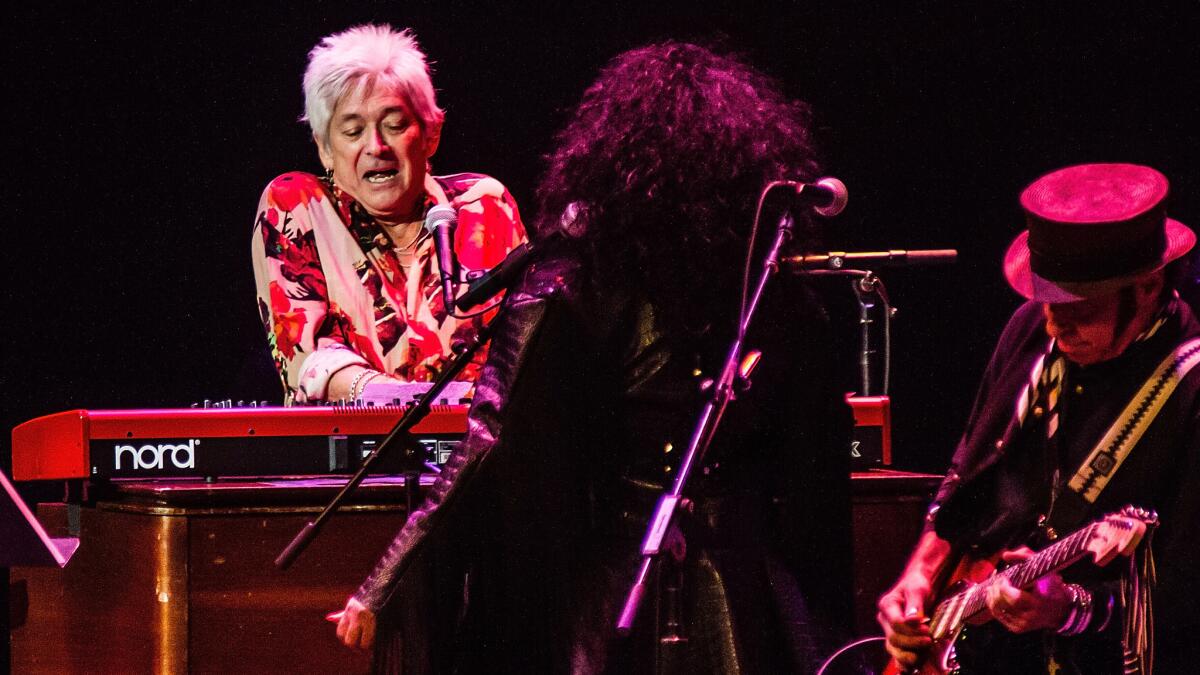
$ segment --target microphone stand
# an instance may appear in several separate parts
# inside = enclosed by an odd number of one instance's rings
[[[367,456],[356,472],[316,518],[305,525],[274,561],[278,568],[286,570],[307,547],[339,506],[357,487],[365,478],[378,459],[398,446],[403,447],[404,457],[404,475],[408,504],[408,516],[413,512],[419,487],[419,475],[424,464],[424,449],[409,431],[430,412],[433,401],[437,400],[440,393],[471,361],[481,346],[491,338],[490,322],[471,339],[455,348],[456,355],[441,372],[428,391],[418,399],[417,403],[408,409],[382,442]]]
[[[860,328],[859,343],[859,356],[860,388],[856,393],[861,396],[885,396],[889,394],[891,354],[891,323],[897,311],[891,304],[883,280],[872,271],[841,267],[836,269],[792,269],[795,273],[813,276],[824,276],[849,277],[851,288],[858,306],[858,320]],[[873,348],[872,325],[877,321],[872,317],[873,312],[881,315],[883,360],[881,370],[882,388],[877,393],[872,385],[874,366],[873,356],[878,351]],[[785,266],[803,256],[783,260]],[[874,312],[881,305],[882,312]]]
[[[783,245],[792,238],[793,220],[786,212],[780,219],[774,241],[764,260],[761,272],[743,315],[739,317],[737,334],[729,350],[719,378],[711,389],[711,397],[702,410],[671,489],[660,496],[642,543],[641,560],[634,582],[630,588],[616,625],[618,633],[622,636],[629,635],[655,565],[663,551],[664,541],[673,524],[676,512],[685,501],[683,494],[693,470],[703,459],[714,437],[728,405],[736,396],[736,392],[748,390],[749,382],[739,369],[745,337],[768,281],[779,269],[779,254]]]
[[[891,305],[881,278],[869,271],[860,271],[860,276],[852,281],[851,287],[859,306],[860,340],[860,351],[859,356],[861,396],[887,396],[889,392],[891,349],[891,322],[896,310]],[[873,357],[877,350],[873,349],[872,326],[876,320],[872,318],[872,313],[881,304],[883,358],[882,369],[882,386],[880,392],[875,392],[872,387]]]
[[[794,274],[846,276],[851,277],[852,290],[859,305],[860,343],[859,360],[861,389],[858,393],[863,396],[877,395],[872,388],[873,355],[876,350],[872,349],[871,326],[875,321],[870,314],[877,306],[874,297],[882,307],[882,329],[883,357],[881,394],[885,396],[889,394],[891,354],[891,321],[897,311],[891,306],[883,281],[868,268],[878,266],[891,267],[953,264],[957,259],[957,249],[891,249],[882,251],[861,251],[857,252],[831,251],[827,253],[788,256],[779,262]]]

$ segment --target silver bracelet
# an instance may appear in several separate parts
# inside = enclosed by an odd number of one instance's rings
[[[1066,587],[1071,595],[1071,609],[1066,619],[1057,632],[1061,635],[1071,636],[1080,634],[1085,631],[1092,618],[1092,610],[1093,600],[1092,595],[1089,591],[1078,584],[1067,584]]]
[[[365,392],[366,387],[376,378],[384,374],[379,371],[373,371],[370,375],[363,379],[363,380],[360,384],[356,400],[361,400]]]
[[[364,367],[352,380],[349,387],[350,399],[351,402],[357,401],[361,395],[358,390],[358,386],[365,376],[372,373],[379,374],[379,371]]]

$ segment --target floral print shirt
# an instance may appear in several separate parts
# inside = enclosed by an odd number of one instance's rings
[[[430,235],[420,234],[411,265],[401,265],[394,244],[379,224],[347,193],[310,173],[292,172],[277,177],[264,190],[258,208],[252,250],[258,306],[274,361],[284,386],[286,404],[326,401],[330,376],[349,365],[364,365],[406,381],[429,381],[452,353],[452,346],[480,328],[485,317],[461,320],[448,316],[440,290],[438,266]],[[459,211],[453,244],[462,274],[487,269],[501,262],[509,251],[526,241],[516,202],[500,182],[478,173],[426,178],[426,206],[447,202]],[[481,349],[475,361],[459,377],[473,381],[485,354]]]

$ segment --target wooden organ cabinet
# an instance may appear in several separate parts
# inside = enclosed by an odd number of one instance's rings
[[[255,413],[178,411],[95,412],[73,411],[35,420],[14,430],[14,478],[86,480],[89,493],[81,504],[40,504],[36,512],[51,536],[79,536],[80,546],[66,568],[13,567],[10,577],[12,668],[16,673],[359,673],[369,671],[369,656],[342,647],[325,615],[340,608],[388,545],[405,518],[405,492],[399,478],[373,479],[364,485],[289,570],[277,570],[272,560],[330,498],[349,472],[387,429],[383,411],[356,413],[279,413],[279,409],[260,409]],[[856,632],[872,634],[875,597],[893,580],[920,530],[924,507],[939,477],[875,467],[852,474]],[[465,429],[462,407],[450,406],[415,430],[435,462]],[[233,437],[259,461],[281,462],[280,473],[308,477],[274,480],[258,478],[205,478],[237,472],[211,463],[228,460]]]

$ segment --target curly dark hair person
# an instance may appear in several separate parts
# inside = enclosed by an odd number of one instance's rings
[[[810,109],[805,103],[786,98],[777,82],[737,57],[692,44],[669,41],[625,52],[612,60],[593,83],[561,132],[537,191],[541,216],[535,227],[541,236],[559,228],[585,240],[599,274],[612,274],[645,288],[658,307],[693,328],[706,325],[716,300],[725,315],[724,301],[738,290],[745,244],[759,192],[768,181],[784,178],[804,180],[815,177],[818,170],[810,132]],[[574,202],[582,208],[572,227],[562,224],[559,217]]]

